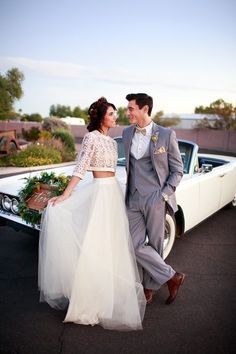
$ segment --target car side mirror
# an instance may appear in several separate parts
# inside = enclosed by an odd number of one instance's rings
[[[201,169],[202,167],[202,171],[203,173],[207,173],[211,171],[212,171],[213,167],[213,165],[211,164],[202,164]]]

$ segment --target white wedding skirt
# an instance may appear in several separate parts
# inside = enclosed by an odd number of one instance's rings
[[[62,309],[68,307],[64,322],[72,322],[87,325],[99,324],[105,328],[120,330],[135,330],[142,329],[142,322],[145,312],[146,300],[140,280],[131,239],[129,233],[129,227],[125,209],[123,193],[119,184],[115,177],[108,178],[96,178],[90,183],[73,192],[69,198],[55,206],[49,205],[44,213],[40,235],[39,250],[38,284],[40,291],[40,301],[44,301],[54,308]]]

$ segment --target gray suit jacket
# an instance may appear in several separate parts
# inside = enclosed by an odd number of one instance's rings
[[[154,123],[153,126],[152,135],[150,143],[150,154],[152,162],[153,167],[157,174],[161,187],[161,192],[167,194],[169,198],[167,203],[170,208],[170,211],[177,212],[177,207],[175,195],[174,193],[183,175],[183,166],[181,157],[175,132],[168,128],[164,128]],[[126,161],[127,181],[129,177],[129,166],[130,152],[132,140],[135,130],[135,126],[131,125],[123,131],[123,141],[125,152]],[[126,194],[130,193],[126,189]]]

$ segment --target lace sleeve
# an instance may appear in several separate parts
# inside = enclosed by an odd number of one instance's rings
[[[73,172],[73,176],[76,176],[82,179],[83,179],[84,175],[86,171],[90,165],[90,162],[94,152],[95,146],[94,137],[89,133],[87,133],[84,137],[79,155],[78,154],[77,164]]]

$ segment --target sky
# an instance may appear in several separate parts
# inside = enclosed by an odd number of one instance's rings
[[[154,98],[154,113],[161,110],[165,113],[194,113],[195,107],[201,105],[206,106],[220,98],[236,106],[236,0],[116,0],[0,0],[0,71],[3,76],[11,67],[16,67],[24,73],[25,79],[23,83],[24,96],[15,104],[15,110],[22,109],[22,113],[39,113],[44,117],[49,116],[50,105],[57,104],[85,108],[100,97],[104,96],[118,107],[125,107],[127,103],[125,96],[129,93],[145,92]]]

